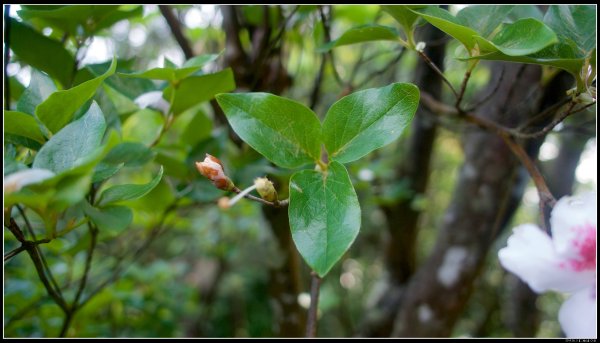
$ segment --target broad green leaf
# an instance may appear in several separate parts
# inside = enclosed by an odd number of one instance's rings
[[[168,67],[163,68],[157,67],[158,68],[153,68],[143,72],[129,73],[118,73],[119,76],[141,78],[157,80],[175,81],[177,79],[175,74],[176,70],[175,68],[166,68]],[[185,68],[191,70],[191,74],[192,73],[200,69],[199,67],[192,67],[188,68]]]
[[[163,96],[166,99],[170,99],[174,90],[174,99],[170,109],[174,114],[178,114],[199,103],[212,99],[217,94],[231,91],[235,89],[235,82],[231,68],[227,68],[216,73],[197,76],[191,76],[183,79],[175,89],[171,86],[164,89]]]
[[[216,98],[234,131],[247,143],[273,163],[286,168],[296,168],[320,159],[320,123],[315,113],[305,106],[292,100],[266,93],[239,93],[235,94],[218,94]]]
[[[551,5],[544,17],[544,21],[557,35],[562,43],[572,44],[577,47],[582,57],[587,55],[596,45],[596,5]]]
[[[116,59],[114,59],[110,67],[104,74],[94,79],[90,80],[70,89],[53,93],[42,103],[36,109],[36,115],[40,120],[53,133],[57,132],[72,120],[76,111],[90,99],[92,98],[98,88],[104,80],[115,72],[116,66]]]
[[[413,6],[401,5],[381,5],[382,11],[386,12],[392,16],[402,27],[405,33],[412,34],[413,29],[419,18],[420,17],[409,9],[412,8],[419,8],[419,6],[411,5]]]
[[[165,67],[161,68],[160,67],[141,72],[131,73],[118,73],[118,75],[125,77],[143,78],[147,79],[162,80],[173,82],[181,80],[198,71],[206,64],[213,61],[218,58],[221,54],[208,54],[194,57],[185,62],[181,68],[179,68],[171,61],[165,58]]]
[[[94,151],[100,146],[106,127],[104,116],[98,105],[94,102],[90,108],[83,117],[67,125],[50,139],[40,150],[35,157],[33,164],[34,168],[48,169],[57,173],[73,168],[87,158]]]
[[[149,109],[143,109],[131,115],[124,123],[122,127],[123,139],[130,142],[138,142],[147,145],[151,144],[160,136],[164,123],[164,116],[159,112]]]
[[[457,19],[468,27],[476,31],[482,37],[488,38],[492,33],[503,21],[515,6],[507,5],[472,5],[464,8],[456,15]]]
[[[540,10],[537,5],[517,5],[519,6],[514,6],[513,10],[507,15],[507,19],[513,22],[525,18],[531,18],[543,21],[544,14]]]
[[[123,206],[109,206],[98,208],[92,206],[85,200],[83,209],[85,213],[98,227],[101,232],[111,236],[119,233],[128,227],[133,218],[133,214],[130,208]]]
[[[346,32],[336,40],[333,40],[318,48],[317,50],[321,52],[327,51],[335,47],[370,41],[380,41],[382,40],[399,41],[398,32],[395,28],[373,24],[368,24],[358,27],[352,28]]]
[[[16,107],[17,111],[27,113],[33,115],[35,114],[35,108],[41,103],[49,97],[52,93],[56,91],[56,86],[50,77],[34,68],[32,68],[30,83],[17,103]]]
[[[194,146],[201,141],[210,137],[213,126],[213,121],[207,117],[207,115],[201,110],[190,109],[178,116],[175,122],[171,127],[168,134],[175,133],[178,141],[179,141],[189,146]]]
[[[185,63],[181,66],[184,68],[189,67],[202,67],[207,64],[214,61],[221,56],[222,52],[218,54],[207,54],[196,56],[184,62]]]
[[[140,143],[132,142],[124,142],[115,146],[107,155],[102,162],[113,165],[125,164],[125,166],[132,167],[142,166],[153,158],[154,154],[151,149]]]
[[[412,9],[414,13],[417,13],[431,24],[444,32],[458,40],[470,51],[475,47],[475,41],[473,37],[480,34],[476,31],[466,26],[459,18],[455,17],[449,12],[436,6],[428,6],[424,8]]]
[[[98,203],[104,206],[112,203],[139,198],[151,191],[157,185],[161,179],[163,174],[163,168],[162,165],[157,175],[147,184],[129,184],[112,186],[104,191],[101,195]]]
[[[5,132],[4,137],[4,143],[7,144],[12,144],[16,146],[23,146],[36,151],[40,149],[42,145],[38,141],[19,135],[8,133]]]
[[[74,59],[70,53],[59,42],[49,38],[38,32],[29,26],[12,18],[6,23],[10,25],[10,47],[21,60],[31,66],[47,73],[52,77],[56,79],[65,87],[70,84],[74,67]]]
[[[40,20],[73,36],[81,34],[79,30],[81,27],[87,35],[91,35],[98,31],[111,25],[121,20],[137,16],[141,16],[143,12],[142,6],[137,6],[130,9],[120,9],[121,6],[115,5],[76,5],[72,6],[62,6],[57,8],[47,9],[41,9],[33,7],[27,7],[17,12],[21,18],[30,20],[35,19]]]
[[[45,142],[45,138],[41,132],[40,127],[38,123],[33,116],[28,114],[16,111],[4,111],[4,132],[6,133],[13,134],[29,138],[43,144]]]
[[[132,100],[144,93],[156,90],[156,87],[152,81],[144,78],[128,78],[120,77],[117,75],[113,75],[104,80],[104,85],[111,87],[113,91],[117,91],[121,94]],[[74,84],[77,85],[84,82],[99,76],[103,74],[113,61],[107,61],[109,62],[86,65],[85,68],[79,70],[75,78]],[[131,63],[131,60],[127,60],[117,59],[117,71],[123,72],[128,71],[126,65]]]
[[[340,163],[333,161],[326,172],[322,173],[314,170],[303,170],[294,174],[291,178],[289,187],[290,193],[288,213],[291,231],[293,240],[298,250],[308,265],[321,277],[325,276],[335,264],[349,248],[357,236],[360,228],[361,216],[360,207],[356,194],[345,167]]]
[[[344,97],[332,105],[328,111],[323,124],[322,137],[330,159],[336,160],[342,163],[350,162],[358,159],[372,151],[389,143],[398,138],[412,119],[419,103],[419,89],[412,84],[396,83],[385,87],[369,89],[353,93]]]
[[[481,52],[493,52],[497,50],[508,56],[522,56],[532,54],[541,50],[559,41],[553,31],[541,22],[535,19],[528,18],[526,19],[521,19],[511,24],[505,25],[494,37],[491,42],[480,36],[474,37],[480,46]]]
[[[123,167],[123,163],[115,165],[105,163],[101,162],[96,167],[93,174],[92,179],[92,183],[103,181],[113,176]]]

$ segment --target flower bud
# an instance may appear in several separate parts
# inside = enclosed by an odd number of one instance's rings
[[[268,201],[273,202],[277,200],[277,193],[272,182],[266,178],[256,178],[254,182],[257,191],[263,199]]]
[[[206,157],[203,162],[196,162],[196,167],[199,172],[204,176],[210,180],[217,188],[228,191],[232,190],[235,187],[232,181],[225,175],[221,161],[215,157],[209,154],[206,154]]]

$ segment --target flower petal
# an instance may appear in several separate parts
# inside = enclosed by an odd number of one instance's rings
[[[578,272],[565,267],[565,262],[554,250],[551,238],[539,228],[530,224],[526,224],[517,227],[513,230],[513,234],[509,237],[507,246],[498,252],[500,262],[504,268],[515,274],[524,281],[535,291],[539,293],[548,290],[554,290],[566,292],[573,292],[587,287],[595,282],[595,272]]]
[[[586,266],[595,269],[596,231],[597,223],[596,192],[588,192],[578,196],[564,197],[559,200],[553,208],[550,220],[554,245],[558,254],[566,257],[584,262],[587,259],[590,265],[593,260],[593,266]]]
[[[594,287],[585,289],[574,294],[563,303],[559,312],[559,321],[563,330],[568,338],[597,338],[597,305],[595,285]]]

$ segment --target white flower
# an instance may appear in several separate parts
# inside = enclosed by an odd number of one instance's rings
[[[151,108],[156,109],[165,114],[169,111],[169,104],[162,96],[162,91],[152,91],[143,94],[137,97],[134,101],[135,104],[142,109],[150,107]]]
[[[535,291],[539,293],[550,290],[573,293],[561,306],[558,318],[562,328],[568,338],[597,338],[596,324],[597,320],[596,281],[596,236],[597,216],[595,191],[580,196],[564,197],[557,202],[552,212],[550,220],[552,237],[535,225],[527,224],[516,227],[508,240],[508,245],[499,251],[498,256],[502,266],[522,279]]]

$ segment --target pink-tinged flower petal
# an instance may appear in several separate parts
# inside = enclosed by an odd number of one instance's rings
[[[576,291],[585,288],[594,283],[595,277],[595,272],[578,272],[566,266],[564,261],[555,251],[550,237],[537,226],[529,224],[525,224],[515,228],[512,235],[508,239],[507,247],[500,250],[498,254],[501,265],[509,271],[515,274],[524,281],[535,291],[539,293],[548,290],[554,290],[566,292]]]
[[[558,254],[570,260],[571,267],[576,270],[596,269],[596,239],[597,225],[596,194],[592,191],[579,196],[565,197],[561,198],[553,208],[550,221],[554,245]]]
[[[597,308],[596,291],[595,286],[585,289],[574,294],[562,304],[559,314],[559,321],[563,330],[568,338],[597,338]]]

